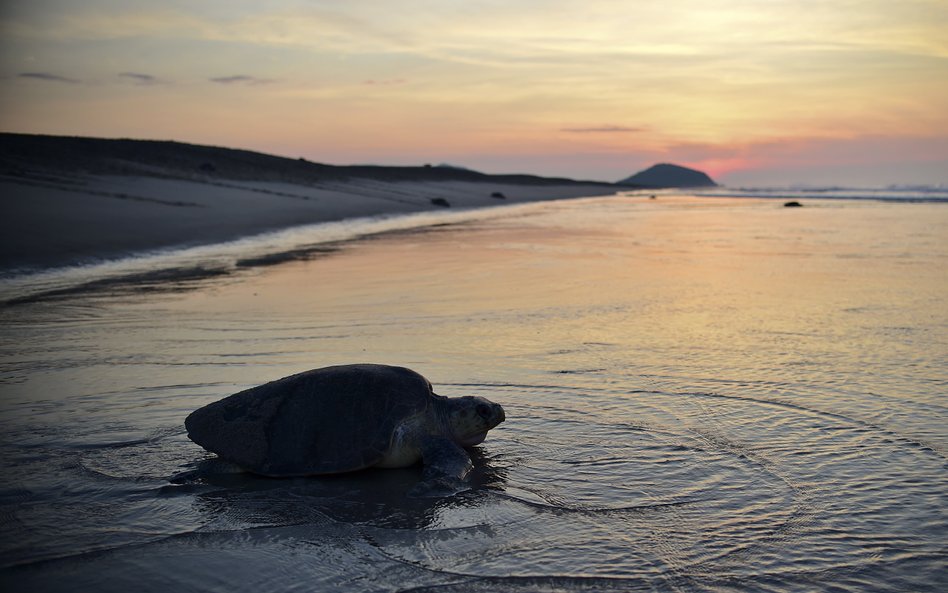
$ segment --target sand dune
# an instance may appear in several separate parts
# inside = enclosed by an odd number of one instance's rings
[[[228,149],[163,142],[52,137],[0,134],[0,269],[61,266],[159,248],[207,244],[298,225],[372,215],[415,212],[443,208],[474,208],[509,203],[609,194],[616,191],[614,185],[520,175],[492,176],[466,170],[441,167],[339,167]]]

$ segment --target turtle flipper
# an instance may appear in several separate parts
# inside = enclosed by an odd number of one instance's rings
[[[245,472],[242,468],[235,464],[216,457],[202,460],[196,463],[192,464],[193,469],[180,472],[168,478],[168,481],[175,484],[185,484],[194,482],[216,476],[244,474]]]
[[[424,464],[424,475],[426,480],[444,477],[454,478],[460,480],[464,480],[473,467],[471,459],[467,452],[460,446],[450,439],[442,436],[429,436],[422,441],[421,446],[422,459]]]
[[[424,467],[423,481],[414,487],[409,494],[414,497],[439,497],[450,496],[469,489],[466,479],[473,466],[470,457],[464,449],[448,438],[431,436],[425,439],[421,444]]]

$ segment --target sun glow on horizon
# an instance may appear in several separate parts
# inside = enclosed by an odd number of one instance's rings
[[[775,170],[805,174],[808,158],[797,149],[808,148],[817,165],[864,165],[867,175],[885,165],[932,182],[948,182],[935,172],[948,169],[948,43],[948,5],[934,0],[912,0],[894,5],[880,0],[751,2],[732,0],[711,5],[690,0],[664,2],[487,0],[464,3],[414,0],[399,3],[398,11],[380,0],[359,0],[345,3],[282,1],[264,3],[231,1],[145,3],[107,0],[26,2],[6,2],[0,12],[0,130],[20,132],[158,138],[240,147],[330,162],[416,163],[442,160],[498,172],[520,171],[614,180],[659,160],[704,167],[715,176]]]

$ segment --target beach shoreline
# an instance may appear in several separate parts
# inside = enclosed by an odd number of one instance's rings
[[[161,142],[72,138],[0,134],[0,273],[7,275],[116,259],[157,250],[211,245],[295,227],[367,217],[456,209],[469,209],[524,202],[614,194],[619,189],[611,184],[515,175],[486,175],[467,170],[442,167],[339,167],[228,149]]]
[[[472,182],[376,182],[369,180],[354,180],[323,188],[271,183],[232,183],[225,186],[198,182],[153,178],[87,177],[83,189],[31,185],[8,180],[0,181],[4,216],[0,228],[0,270],[6,273],[63,267],[119,258],[157,250],[216,244],[295,227],[376,216],[479,208],[535,201],[609,195],[615,191],[594,185],[534,186]],[[490,197],[496,193],[505,198]]]

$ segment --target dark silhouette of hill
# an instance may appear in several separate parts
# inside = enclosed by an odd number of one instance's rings
[[[526,175],[490,175],[458,167],[427,166],[412,167],[363,165],[337,166],[264,154],[250,151],[169,141],[94,138],[0,133],[0,166],[6,174],[16,173],[18,169],[38,167],[63,172],[80,172],[96,175],[122,175],[195,179],[218,179],[253,181],[273,181],[302,184],[353,179],[367,179],[381,181],[464,181],[541,185],[593,184],[607,186],[613,184]]]
[[[706,174],[697,170],[671,164],[657,164],[618,182],[619,185],[632,186],[651,189],[674,188],[713,187],[718,185]]]

